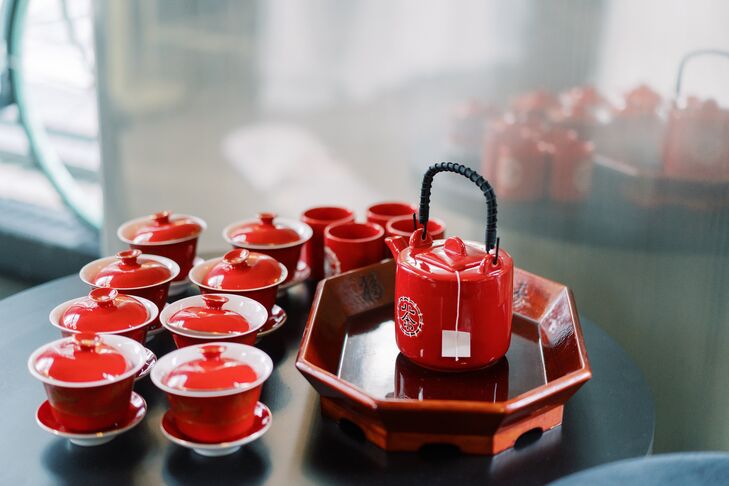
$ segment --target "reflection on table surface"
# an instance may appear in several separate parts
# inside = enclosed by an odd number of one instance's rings
[[[416,365],[400,354],[396,345],[392,307],[382,307],[370,312],[359,315],[347,322],[347,333],[338,372],[338,376],[377,398],[473,400],[491,402],[507,400],[546,383],[540,343],[535,338],[536,333],[513,333],[510,348],[505,358],[485,369],[464,373],[446,373],[429,370]]]

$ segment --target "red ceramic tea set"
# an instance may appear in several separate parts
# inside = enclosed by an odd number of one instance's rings
[[[153,383],[167,395],[170,407],[160,423],[163,434],[173,442],[208,456],[228,454],[264,434],[271,424],[271,411],[259,401],[261,389],[273,370],[272,360],[254,344],[283,325],[287,314],[275,301],[281,290],[306,280],[341,274],[382,262],[390,251],[396,263],[393,324],[396,344],[409,366],[452,372],[482,369],[502,360],[511,341],[514,265],[510,255],[500,247],[496,231],[497,206],[493,188],[485,179],[467,166],[445,162],[429,168],[423,179],[419,206],[391,201],[368,207],[364,222],[356,222],[353,210],[340,207],[319,207],[306,210],[299,221],[265,213],[227,226],[222,235],[233,248],[221,257],[204,260],[196,258],[197,239],[206,226],[200,218],[163,212],[126,222],[117,233],[131,248],[85,265],[79,276],[91,289],[88,295],[62,303],[51,311],[50,320],[64,338],[38,348],[27,361],[31,374],[44,384],[48,397],[36,413],[40,427],[80,445],[100,445],[138,424],[146,414],[146,402],[133,389],[135,381],[149,374]],[[445,236],[446,224],[430,215],[430,192],[435,175],[449,171],[471,180],[485,195],[486,231],[483,243]],[[144,344],[166,329],[178,349],[158,358]],[[166,303],[173,284],[179,293],[193,283],[201,294]]]

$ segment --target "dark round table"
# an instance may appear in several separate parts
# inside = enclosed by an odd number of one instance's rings
[[[649,457],[625,460],[579,472],[554,482],[551,486],[579,486],[587,484],[591,486],[608,486],[616,484],[623,486],[682,486],[687,485],[720,486],[726,485],[729,479],[729,454],[716,452],[691,452],[658,455]]]
[[[263,438],[225,458],[206,458],[166,441],[158,426],[167,406],[165,398],[148,379],[140,380],[135,389],[148,401],[149,411],[141,425],[105,445],[84,449],[44,432],[35,424],[35,411],[45,398],[43,386],[30,375],[25,364],[35,348],[60,336],[48,321],[48,312],[60,302],[86,294],[87,288],[73,275],[25,291],[0,301],[3,335],[0,345],[0,409],[3,415],[0,424],[0,484],[162,484],[329,484],[457,484],[476,483],[541,484],[596,465],[651,453],[654,429],[654,405],[642,374],[623,350],[596,325],[583,319],[584,334],[594,376],[566,405],[563,425],[538,437],[524,436],[517,448],[493,457],[461,455],[449,448],[429,447],[418,453],[387,453],[320,415],[318,396],[293,365],[308,313],[313,286],[298,286],[279,302],[289,313],[287,324],[260,344],[277,365],[260,398],[274,414],[273,426]],[[150,346],[159,356],[173,348],[168,335],[151,342]]]

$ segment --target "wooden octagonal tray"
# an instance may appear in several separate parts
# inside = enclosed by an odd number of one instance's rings
[[[366,438],[387,451],[414,451],[428,444],[452,444],[465,453],[495,454],[511,447],[521,435],[534,429],[548,430],[561,424],[564,404],[592,375],[572,294],[565,286],[520,270],[515,271],[512,344],[505,358],[486,369],[467,373],[439,373],[421,368],[400,355],[396,345],[393,319],[395,266],[393,259],[380,263],[324,280],[319,284],[295,365],[320,394],[322,412],[337,421],[348,420],[361,428]]]

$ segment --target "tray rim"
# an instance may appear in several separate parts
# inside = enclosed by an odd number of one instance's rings
[[[317,285],[315,294],[295,362],[296,367],[304,376],[313,378],[372,410],[407,411],[416,408],[420,411],[441,412],[445,410],[469,413],[494,414],[508,415],[516,413],[536,404],[548,397],[562,393],[581,386],[592,377],[592,371],[585,345],[583,333],[573,294],[570,287],[516,267],[515,272],[528,275],[537,279],[557,284],[562,287],[562,292],[566,292],[577,342],[578,355],[581,365],[579,369],[570,372],[554,380],[526,391],[505,401],[489,402],[466,400],[449,400],[439,399],[419,400],[395,398],[382,399],[373,397],[357,386],[307,361],[304,356],[310,342],[314,319],[321,300],[325,285],[330,281],[386,264],[395,264],[392,258],[377,263],[321,280]],[[515,311],[524,319],[538,326],[538,322]],[[547,314],[552,307],[546,307],[542,314]]]

